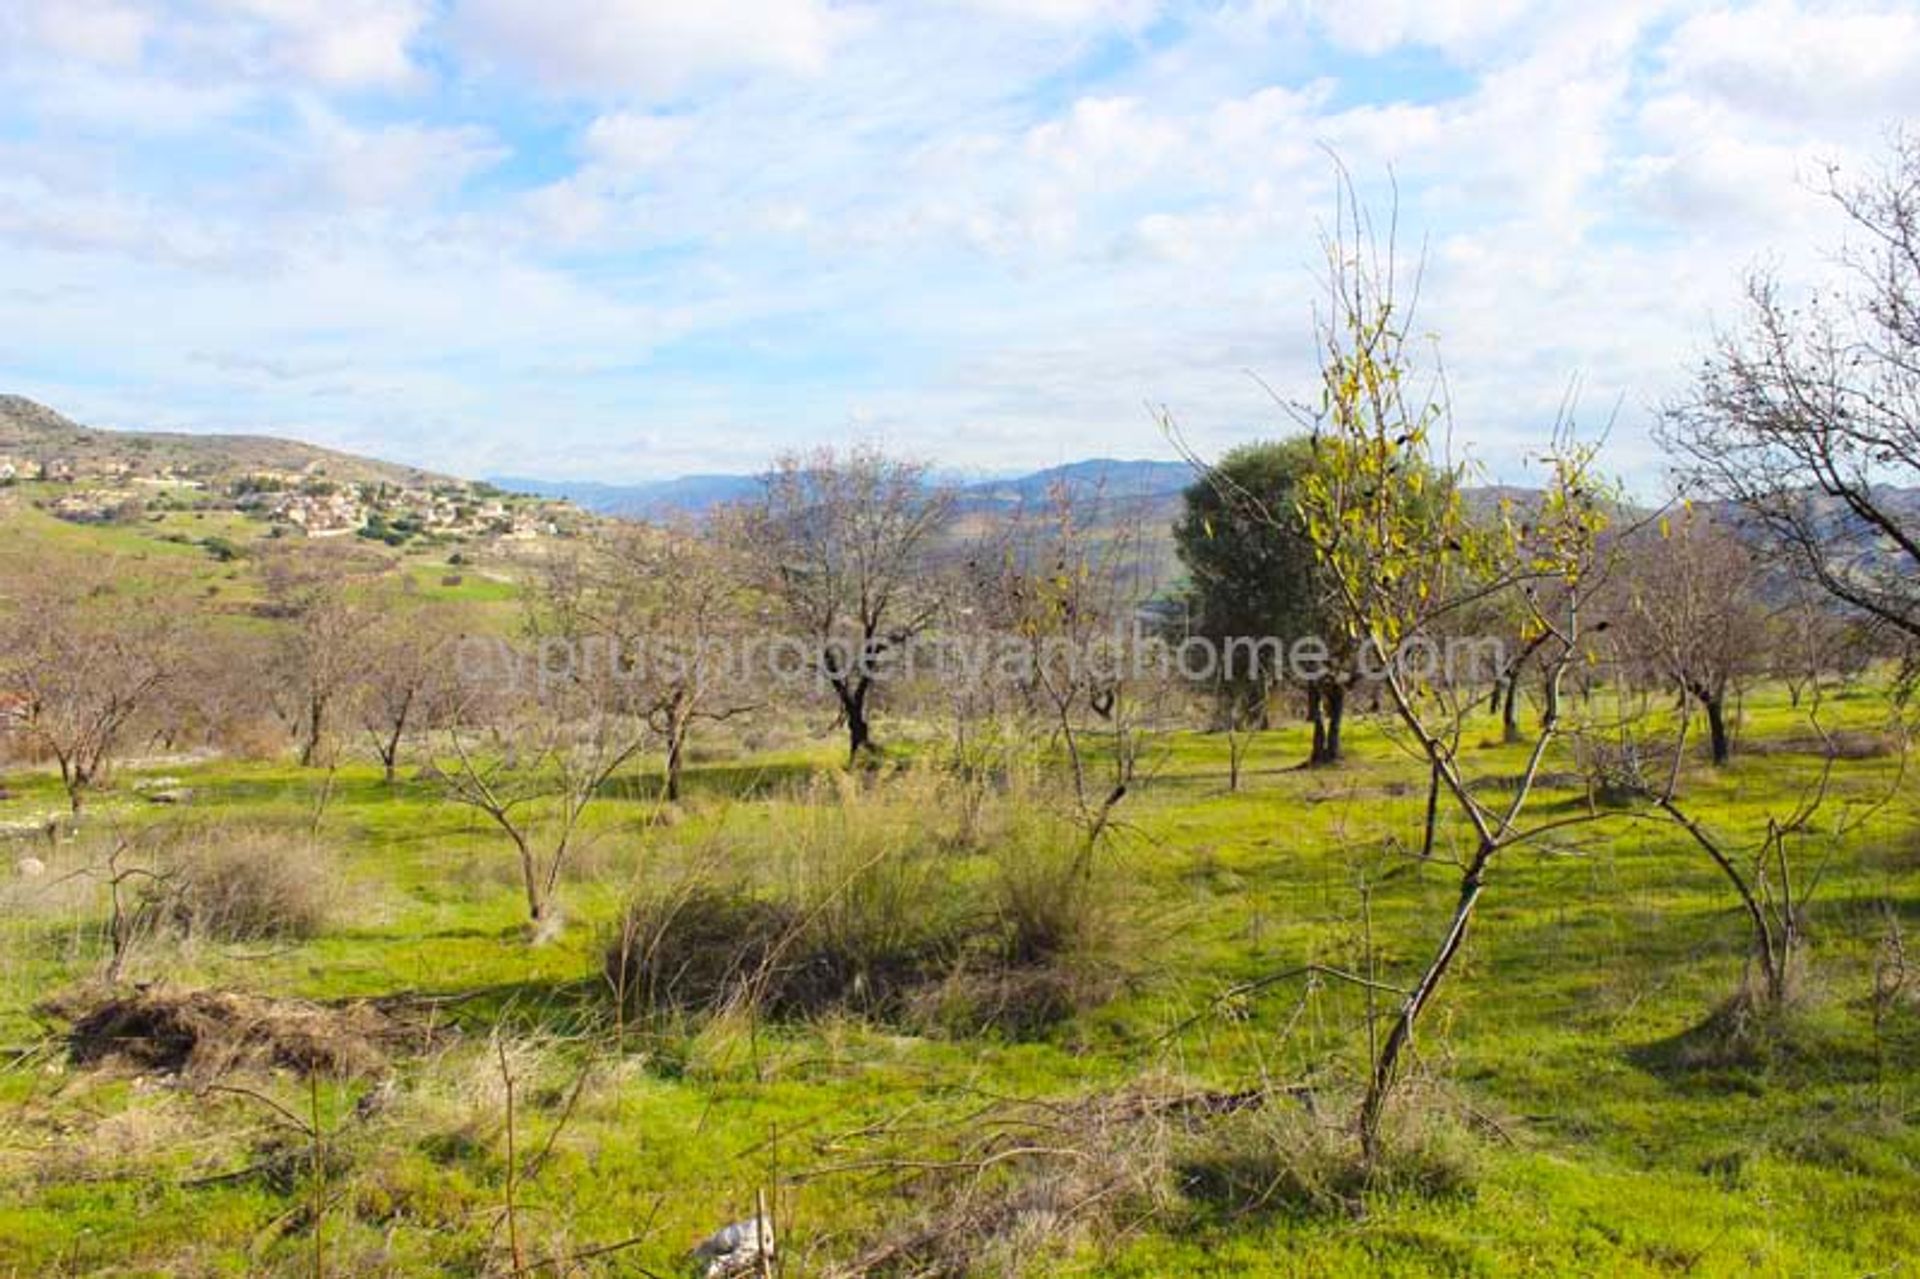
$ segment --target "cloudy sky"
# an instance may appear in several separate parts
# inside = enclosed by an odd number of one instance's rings
[[[1837,229],[1810,187],[1830,161],[1858,171],[1875,162],[1890,126],[1920,115],[1920,7],[1906,3],[1401,0],[0,0],[0,385],[102,426],[277,432],[464,473],[626,480],[755,467],[783,448],[858,437],[974,472],[1005,472],[1083,457],[1167,455],[1148,405],[1169,405],[1204,451],[1277,427],[1254,373],[1283,390],[1309,388],[1318,231],[1332,211],[1332,152],[1379,207],[1397,181],[1403,242],[1427,255],[1422,312],[1447,364],[1459,435],[1494,474],[1513,479],[1574,378],[1584,422],[1613,425],[1610,458],[1630,478],[1657,473],[1645,430],[1650,407],[1681,384],[1715,324],[1736,318],[1738,274],[1759,260],[1811,279]]]

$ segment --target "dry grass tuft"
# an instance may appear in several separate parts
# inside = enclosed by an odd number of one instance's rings
[[[232,941],[311,939],[324,929],[335,895],[329,860],[310,840],[271,831],[214,828],[180,847],[167,859],[169,874],[163,898],[157,903],[165,919],[187,936]]]
[[[909,772],[875,778],[843,776],[817,783],[807,805],[780,826],[695,868],[677,885],[638,894],[607,944],[603,975],[629,1014],[716,1015],[736,1007],[788,1019],[843,1012],[925,1030],[1035,1036],[1119,990],[1122,920],[1110,881],[1090,872],[1073,834],[1032,817],[963,811],[937,780]]]
[[[1479,1148],[1445,1097],[1402,1095],[1381,1135],[1382,1145],[1370,1162],[1363,1157],[1353,1132],[1351,1104],[1301,1093],[1296,1104],[1251,1108],[1192,1136],[1177,1153],[1176,1172],[1181,1191],[1193,1203],[1233,1217],[1279,1212],[1297,1215],[1342,1215],[1360,1212],[1367,1194],[1381,1194],[1440,1199],[1470,1196],[1476,1181]]]

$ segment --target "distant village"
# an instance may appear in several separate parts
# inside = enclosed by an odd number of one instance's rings
[[[0,485],[33,484],[52,487],[35,498],[40,506],[59,519],[78,524],[130,523],[171,510],[235,510],[269,524],[277,534],[322,538],[357,536],[398,546],[418,537],[434,540],[527,539],[563,533],[577,518],[577,512],[557,502],[509,494],[484,483],[444,481],[418,487],[385,482],[347,482],[329,478],[319,462],[299,471],[262,469],[222,476],[207,464],[141,466],[125,459],[40,461],[0,455]]]

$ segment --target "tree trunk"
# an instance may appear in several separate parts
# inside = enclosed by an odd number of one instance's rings
[[[1501,695],[1502,739],[1505,744],[1516,744],[1523,740],[1517,717],[1517,706],[1520,681],[1517,675],[1506,681]]]
[[[857,763],[863,751],[871,752],[877,749],[873,741],[865,705],[871,685],[863,680],[853,683],[836,684],[848,732],[850,765]]]
[[[84,806],[84,794],[91,781],[91,773],[73,757],[62,755],[59,759],[62,782],[68,796],[71,815],[76,818],[81,817]]]
[[[548,911],[549,902],[538,872],[535,857],[530,847],[522,841],[516,840],[520,857],[524,887],[528,903],[530,919],[537,926],[545,921]]]
[[[1324,763],[1326,750],[1326,724],[1322,708],[1322,687],[1318,683],[1307,686],[1307,713],[1312,729],[1312,739],[1308,767],[1316,767]]]
[[[1701,699],[1705,708],[1709,729],[1711,756],[1714,766],[1720,766],[1730,762],[1731,746],[1726,720],[1723,695],[1702,695]]]
[[[669,724],[666,758],[665,801],[676,804],[681,798],[682,777],[687,730],[687,725],[677,718]]]
[[[322,734],[324,730],[325,701],[315,696],[309,702],[306,725],[298,761],[302,767],[313,767],[318,756]]]
[[[1484,873],[1495,848],[1484,844],[1462,877],[1460,892],[1449,928],[1418,984],[1407,994],[1374,1067],[1360,1115],[1360,1135],[1364,1157],[1370,1162],[1377,1156],[1379,1131],[1385,1105],[1396,1080],[1400,1058],[1412,1041],[1415,1026],[1425,1006],[1446,975],[1466,939],[1477,902],[1484,888]]]
[[[404,699],[381,754],[386,785],[392,786],[396,782],[397,760],[401,744],[410,716],[414,696],[410,691]]]
[[[1337,681],[1328,681],[1323,693],[1325,732],[1316,764],[1330,766],[1339,763],[1343,757],[1342,734],[1346,696],[1346,688]]]

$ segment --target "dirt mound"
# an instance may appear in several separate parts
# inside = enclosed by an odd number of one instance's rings
[[[82,992],[51,1004],[46,1010],[71,1022],[68,1044],[71,1061],[83,1065],[117,1063],[204,1080],[241,1068],[282,1068],[343,1077],[381,1072],[391,1052],[415,1038],[406,1024],[368,1004],[326,1005],[216,990],[175,991],[156,988],[130,993]]]

